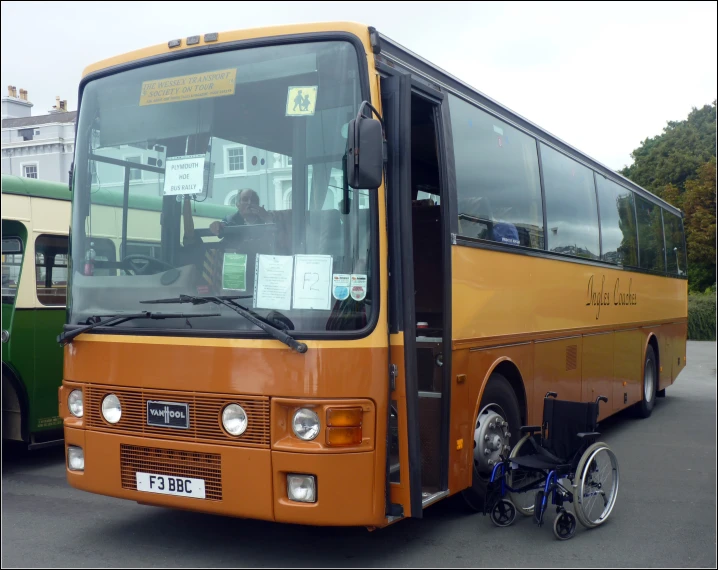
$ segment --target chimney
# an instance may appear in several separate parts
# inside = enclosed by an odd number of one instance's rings
[[[16,98],[17,97],[17,93],[16,88],[17,87],[9,85],[8,88],[8,97]]]
[[[34,106],[28,100],[28,92],[24,89],[19,89],[19,98],[17,88],[13,85],[7,85],[7,97],[2,97],[2,119],[13,118],[25,118],[31,116],[31,108]]]
[[[60,103],[60,107],[61,111],[66,112],[67,112],[67,100],[61,100]]]
[[[27,101],[28,97],[28,94],[27,90],[21,89],[20,90],[20,99],[26,101]]]

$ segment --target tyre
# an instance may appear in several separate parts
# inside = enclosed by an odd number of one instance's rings
[[[574,511],[579,521],[585,528],[593,528],[605,522],[611,513],[616,501],[620,479],[617,458],[608,445],[602,442],[598,442],[591,445],[583,454],[578,464],[576,472],[574,503]]]
[[[491,519],[493,524],[498,527],[506,527],[511,525],[515,521],[517,513],[514,505],[509,500],[502,499],[495,504],[491,511]]]
[[[509,383],[503,375],[494,372],[490,377],[484,392],[479,409],[479,415],[476,421],[473,446],[473,465],[472,486],[461,492],[467,507],[474,512],[483,512],[485,498],[492,468],[500,459],[500,455],[507,457],[512,447],[517,443],[521,421],[520,412],[516,396]]]
[[[518,512],[525,516],[531,516],[534,511],[534,503],[536,491],[544,486],[545,476],[542,472],[534,471],[523,469],[515,470],[511,469],[507,475],[507,484],[514,489],[522,488],[531,485],[525,492],[519,493],[509,492],[510,499],[516,508]],[[529,440],[532,436],[528,433],[514,446],[508,458],[512,458],[535,453],[534,447]]]
[[[649,343],[646,352],[644,367],[643,394],[642,401],[636,407],[636,413],[641,418],[648,418],[651,414],[655,405],[658,382],[657,370],[655,353],[653,348]]]
[[[564,511],[555,518],[553,528],[554,534],[558,540],[567,540],[573,537],[575,533],[577,525],[576,518],[573,514],[567,511]]]

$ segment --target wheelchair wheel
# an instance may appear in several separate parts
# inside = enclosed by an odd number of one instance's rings
[[[514,488],[524,487],[528,485],[534,485],[536,486],[522,493],[509,492],[510,499],[515,506],[518,512],[525,516],[531,516],[534,511],[534,507],[535,491],[539,489],[545,480],[545,475],[541,472],[533,471],[526,469],[510,469],[507,474],[507,484]],[[529,440],[532,436],[528,434],[518,442],[509,455],[509,459],[532,453],[534,450]]]
[[[607,520],[615,504],[619,485],[619,471],[617,458],[608,445],[602,442],[598,442],[593,444],[585,451],[580,460],[576,472],[574,503],[576,516],[581,524],[587,528],[592,528],[598,526]]]
[[[554,534],[558,540],[567,540],[573,537],[575,533],[577,525],[576,518],[573,514],[567,511],[564,511],[555,518],[553,528]]]
[[[506,527],[511,525],[514,521],[516,517],[516,509],[512,503],[506,499],[502,499],[495,504],[491,511],[491,519],[494,525],[498,527]]]

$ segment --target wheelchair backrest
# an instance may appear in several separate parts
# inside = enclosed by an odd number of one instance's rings
[[[544,399],[543,426],[546,434],[544,442],[544,446],[556,456],[561,459],[570,462],[574,456],[582,447],[585,442],[575,434],[589,432],[595,432],[597,427],[598,404],[593,402],[583,403],[559,400],[548,397]]]

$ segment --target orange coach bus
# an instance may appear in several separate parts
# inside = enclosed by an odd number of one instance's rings
[[[72,178],[72,221],[67,322],[58,342],[64,345],[64,380],[59,395],[65,435],[68,482],[75,488],[147,504],[288,523],[380,527],[406,517],[421,517],[424,507],[460,492],[471,508],[481,509],[490,467],[517,442],[521,425],[541,423],[543,395],[551,389],[563,399],[590,401],[608,395],[601,418],[631,406],[645,418],[686,363],[687,291],[682,212],[367,26],[325,23],[206,34],[178,39],[88,66],[82,78]],[[99,214],[101,189],[114,187],[121,197],[112,221]],[[111,260],[93,255],[93,239],[118,242],[120,254]],[[151,234],[160,241],[142,248]]]

